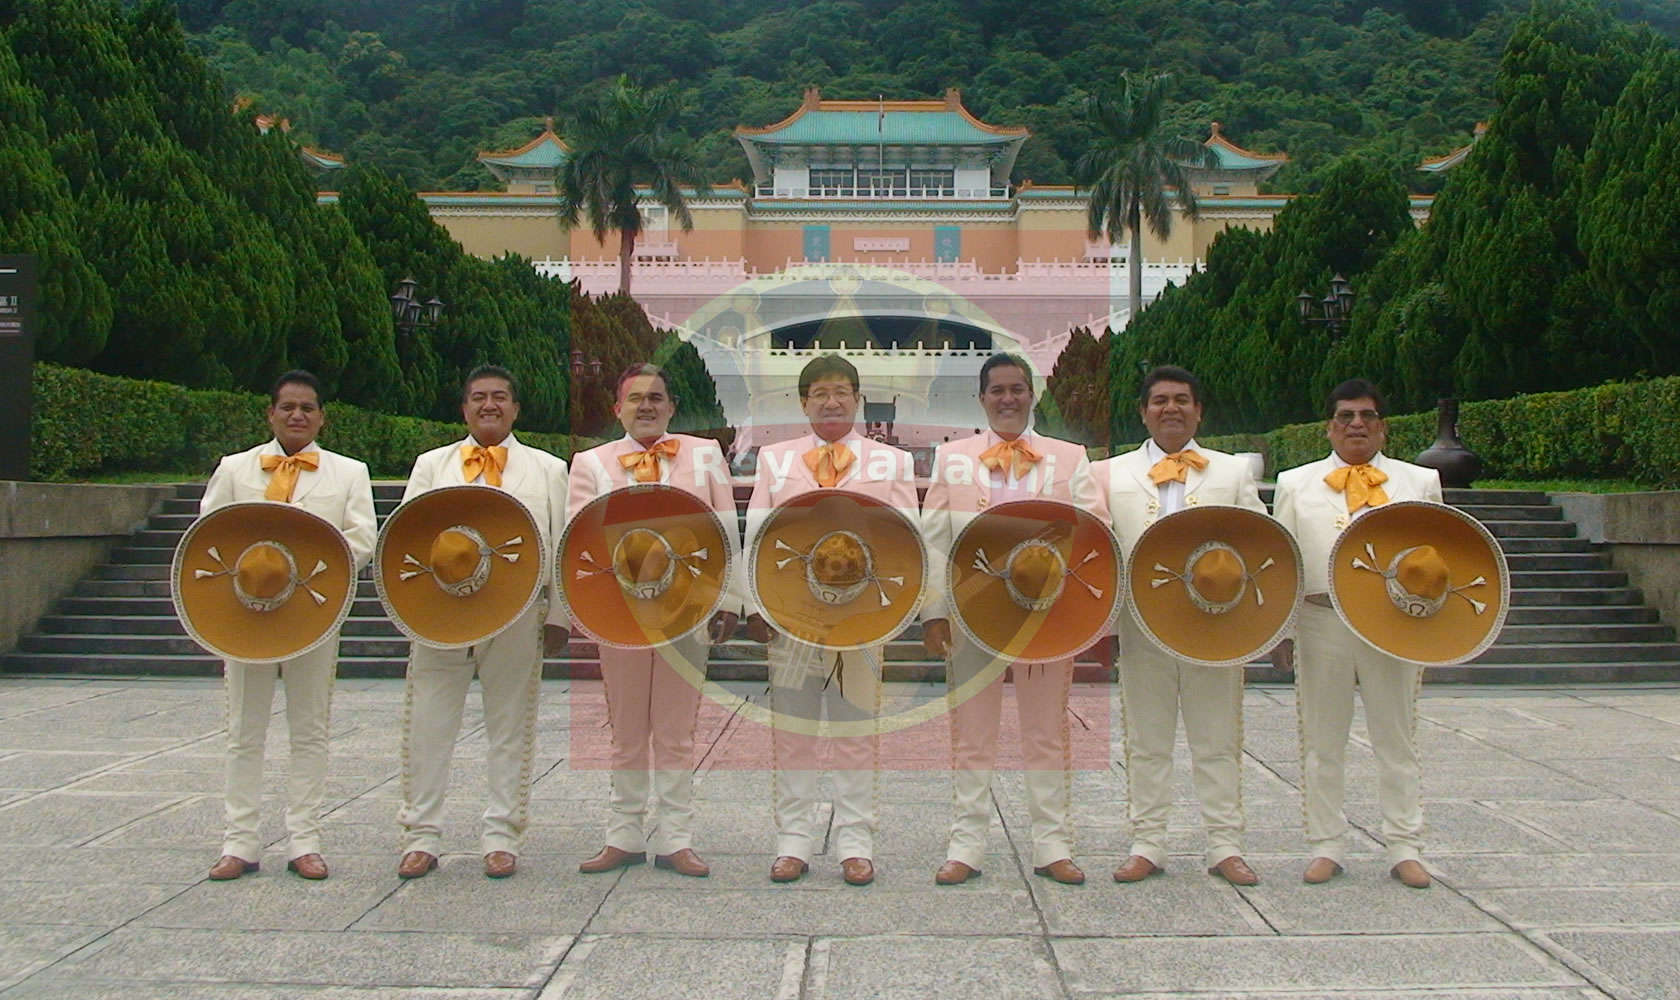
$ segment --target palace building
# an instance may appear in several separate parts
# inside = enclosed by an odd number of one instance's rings
[[[972,430],[976,373],[983,358],[998,349],[1020,352],[1034,364],[1040,386],[1075,327],[1121,330],[1129,318],[1129,268],[1141,268],[1146,303],[1168,283],[1183,283],[1219,233],[1235,225],[1267,230],[1289,196],[1261,194],[1260,187],[1288,158],[1242,148],[1212,123],[1204,143],[1218,157],[1217,169],[1191,168],[1199,218],[1180,216],[1165,241],[1145,231],[1141,261],[1129,261],[1129,246],[1087,239],[1087,197],[1071,187],[1010,181],[1027,129],[988,124],[971,115],[954,88],[940,100],[826,101],[814,87],[788,117],[773,124],[735,129],[753,176],[690,198],[693,229],[684,233],[650,202],[633,264],[632,291],[657,324],[673,328],[701,350],[742,448],[781,436],[780,424],[803,424],[792,388],[799,368],[815,353],[842,350],[858,364],[873,417],[904,445],[923,447]],[[505,191],[422,194],[431,214],[470,253],[489,257],[511,251],[530,257],[542,273],[579,282],[591,294],[619,287],[618,239],[597,241],[585,225],[568,231],[558,223],[555,172],[569,150],[552,123],[522,148],[480,153],[479,161],[507,186]],[[1412,212],[1423,219],[1429,200],[1418,198]]]

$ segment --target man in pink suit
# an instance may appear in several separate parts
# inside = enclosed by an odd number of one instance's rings
[[[706,501],[724,522],[734,567],[725,601],[706,630],[658,647],[634,650],[599,646],[612,735],[612,812],[603,849],[578,867],[581,873],[599,873],[645,862],[649,837],[644,825],[651,791],[653,799],[655,865],[695,878],[709,875],[709,868],[693,849],[692,740],[701,691],[672,664],[687,665],[704,673],[711,642],[726,642],[737,626],[745,574],[738,547],[737,513],[723,453],[715,440],[667,432],[677,405],[662,370],[650,364],[636,364],[619,375],[614,412],[626,431],[621,439],[573,456],[566,513],[568,524],[588,502],[634,483],[662,483],[682,489]]]
[[[773,882],[792,882],[807,872],[816,836],[814,813],[817,797],[819,740],[811,731],[826,710],[830,722],[867,722],[879,716],[882,646],[843,652],[825,650],[776,633],[761,616],[748,593],[749,637],[768,644],[771,706],[777,721],[773,737],[775,763],[773,805],[778,834],[777,856],[770,871]],[[913,460],[909,453],[863,437],[855,428],[860,399],[857,368],[839,355],[824,355],[804,366],[797,387],[812,433],[763,447],[758,455],[757,478],[747,512],[746,538],[748,551],[774,508],[795,497],[818,488],[839,488],[877,497],[914,520],[916,512]],[[877,825],[875,789],[878,739],[846,735],[831,741],[835,760],[833,835],[845,882],[865,886],[874,880],[872,837]]]
[[[988,432],[939,445],[920,520],[930,559],[929,598],[922,612],[924,643],[930,656],[949,659],[948,689],[955,693],[991,667],[997,675],[976,693],[952,704],[954,816],[945,864],[935,874],[938,885],[960,884],[980,874],[993,810],[990,793],[1002,705],[1003,673],[993,656],[958,634],[953,640],[947,560],[958,535],[969,522],[992,506],[1019,499],[1055,499],[1102,514],[1101,500],[1084,446],[1035,434],[1029,427],[1034,401],[1030,367],[1023,357],[996,353],[981,366],[979,400],[988,418]],[[1065,884],[1083,883],[1084,874],[1072,860],[1070,736],[1068,730],[1068,702],[1074,662],[1071,658],[1046,664],[1012,664],[1023,740],[1024,776],[1032,825],[1034,873]]]

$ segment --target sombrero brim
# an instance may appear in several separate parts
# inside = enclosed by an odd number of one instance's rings
[[[569,615],[589,638],[613,648],[638,649],[668,644],[703,628],[725,601],[733,553],[722,519],[701,498],[674,486],[650,483],[632,485],[593,499],[574,515],[561,538],[556,563],[561,595]],[[680,536],[685,543],[679,554],[702,550],[706,555],[691,562],[697,574],[678,564],[668,589],[657,598],[639,599],[625,594],[611,568],[612,554],[620,538],[632,528],[649,528],[675,543]]]
[[[971,520],[958,535],[949,557],[951,606],[959,628],[968,639],[996,657],[1019,663],[1051,662],[1071,658],[1107,635],[1124,600],[1119,583],[1122,567],[1119,546],[1109,526],[1098,516],[1060,501],[1033,499],[1000,503]],[[1022,607],[1011,597],[1004,581],[975,567],[980,559],[995,572],[1005,572],[1005,559],[1018,543],[1035,537],[1055,544],[1070,568],[1076,568],[1079,579],[1068,577],[1061,595],[1047,611],[1032,611]]]
[[[1304,597],[1304,566],[1298,545],[1287,529],[1267,515],[1241,507],[1218,505],[1188,507],[1152,523],[1140,536],[1128,563],[1127,578],[1133,617],[1140,630],[1157,648],[1173,657],[1203,666],[1240,666],[1266,653],[1288,635]],[[1222,542],[1236,551],[1250,578],[1237,606],[1214,615],[1193,602],[1188,587],[1172,574],[1185,574],[1187,561],[1195,550],[1207,542]]]
[[[374,578],[379,596],[394,624],[413,640],[437,648],[460,648],[490,639],[517,621],[537,598],[548,561],[538,523],[522,502],[502,490],[478,484],[440,488],[409,499],[388,517],[380,533],[374,559]],[[410,555],[424,564],[437,534],[458,524],[474,528],[502,553],[518,557],[512,561],[493,555],[488,579],[478,591],[462,598],[443,591],[429,572],[401,578],[416,568],[405,561]]]
[[[229,504],[201,517],[190,526],[178,544],[171,566],[172,596],[177,615],[189,636],[210,652],[226,659],[250,662],[278,662],[304,655],[334,637],[351,610],[355,588],[350,547],[339,528],[302,507],[267,500]],[[291,551],[300,577],[308,577],[307,589],[301,584],[283,605],[267,612],[248,609],[236,597],[232,579],[225,575],[199,577],[200,570],[219,574],[224,565],[232,566],[249,545],[264,540],[280,542]],[[316,564],[325,563],[325,569],[311,576]],[[209,550],[216,549],[222,559],[212,557]],[[325,598],[318,602],[310,591]]]
[[[1334,608],[1353,632],[1373,648],[1400,659],[1424,665],[1451,665],[1471,660],[1497,641],[1509,608],[1510,580],[1506,560],[1495,538],[1479,521],[1453,507],[1424,501],[1404,501],[1381,506],[1357,516],[1333,545],[1330,560],[1330,597]],[[1393,604],[1381,574],[1353,567],[1354,559],[1386,569],[1391,559],[1406,547],[1433,545],[1448,564],[1451,587],[1463,587],[1480,576],[1485,582],[1449,597],[1438,613],[1421,619],[1407,614]],[[1481,612],[1465,596],[1483,604]]]
[[[926,549],[918,529],[908,515],[871,496],[842,489],[819,489],[796,496],[770,513],[747,557],[750,588],[764,618],[777,630],[807,643],[836,651],[876,646],[899,634],[913,621],[924,594],[926,579]],[[877,578],[902,577],[902,583],[885,583],[886,605],[881,604],[881,590],[872,585],[848,604],[830,605],[816,599],[806,581],[803,562],[777,546],[778,541],[799,552],[808,552],[825,533],[841,529],[853,531],[868,545]]]

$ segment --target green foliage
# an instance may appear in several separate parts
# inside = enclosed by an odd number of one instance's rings
[[[746,163],[729,129],[778,121],[793,110],[804,87],[816,85],[835,98],[938,96],[954,85],[987,120],[1031,126],[1035,134],[1018,161],[1017,179],[1070,184],[1073,164],[1094,139],[1081,113],[1089,95],[1107,92],[1121,69],[1173,74],[1167,134],[1195,136],[1217,119],[1251,148],[1288,150],[1292,158],[1275,179],[1280,190],[1315,191],[1329,163],[1358,153],[1399,180],[1434,183],[1413,169],[1420,158],[1461,145],[1472,125],[1490,114],[1494,65],[1526,0],[1269,0],[1053,0],[1027,5],[984,0],[825,0],[791,5],[759,0],[676,4],[657,0],[272,0],[190,0],[184,10],[199,47],[242,93],[291,118],[306,138],[392,172],[416,189],[476,188],[491,181],[473,161],[474,151],[518,145],[495,133],[510,122],[566,112],[581,95],[623,74],[646,85],[673,84],[687,109],[679,119],[713,183],[746,176]],[[1668,0],[1620,0],[1620,14],[1675,33],[1680,15]]]
[[[1109,346],[1114,338],[1106,337],[1099,341],[1085,328],[1075,328],[1046,381],[1046,390],[1040,400],[1041,412],[1050,423],[1042,425],[1045,433],[1097,447],[1107,447],[1111,425],[1111,404],[1109,388]]]
[[[269,397],[259,394],[187,389],[168,383],[123,378],[49,364],[37,364],[34,370],[35,402],[32,414],[31,476],[39,480],[64,481],[136,470],[191,472],[207,476],[220,456],[253,447],[271,435],[264,419]],[[322,445],[368,463],[374,476],[404,477],[418,454],[463,438],[462,425],[381,414],[339,402],[327,403]],[[596,446],[600,440],[519,431],[521,441],[569,459],[574,451]]]
[[[1636,382],[1610,383],[1570,391],[1522,395],[1506,399],[1463,403],[1457,428],[1462,441],[1484,459],[1486,476],[1517,480],[1539,480],[1557,478],[1625,478],[1656,487],[1680,488],[1680,423],[1671,418],[1680,406],[1680,377]],[[1324,457],[1329,451],[1323,422],[1284,426],[1267,435],[1268,469],[1287,469]],[[1434,443],[1437,430],[1437,414],[1428,412],[1390,418],[1386,453],[1408,460]]]

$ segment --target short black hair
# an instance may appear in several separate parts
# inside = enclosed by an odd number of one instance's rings
[[[670,380],[663,369],[653,363],[636,363],[627,367],[619,374],[615,388],[615,400],[621,401],[625,384],[633,378],[644,376],[653,376],[659,378],[664,386],[667,395],[674,403],[675,397],[671,389]]]
[[[992,354],[983,364],[979,373],[979,390],[982,394],[987,390],[990,371],[1000,367],[1018,367],[1026,379],[1030,390],[1032,386],[1033,370],[1025,358],[1017,354],[1006,352]]]
[[[1363,398],[1371,398],[1380,417],[1386,418],[1387,412],[1386,403],[1382,392],[1374,382],[1363,378],[1355,378],[1344,381],[1331,390],[1327,398],[1326,409],[1326,420],[1333,419],[1339,402]]]
[[[1154,368],[1145,375],[1140,389],[1139,398],[1140,407],[1147,406],[1152,390],[1157,383],[1167,381],[1183,383],[1189,387],[1193,402],[1202,406],[1202,388],[1198,378],[1187,369],[1174,365],[1162,365]]]
[[[505,367],[494,364],[481,364],[470,371],[463,382],[462,395],[463,403],[467,400],[470,387],[475,381],[485,378],[494,378],[506,381],[514,403],[519,403],[519,393],[517,383],[512,373]]]
[[[808,397],[809,389],[815,382],[826,378],[843,377],[848,380],[854,393],[858,393],[860,387],[858,371],[850,361],[837,354],[826,354],[813,359],[801,371],[798,381],[798,389],[799,397],[802,402]]]
[[[324,405],[322,389],[318,378],[312,373],[306,370],[298,369],[292,369],[281,374],[272,385],[270,394],[271,398],[271,408],[277,404],[280,391],[285,386],[291,384],[302,385],[312,389],[316,396],[318,404]]]

